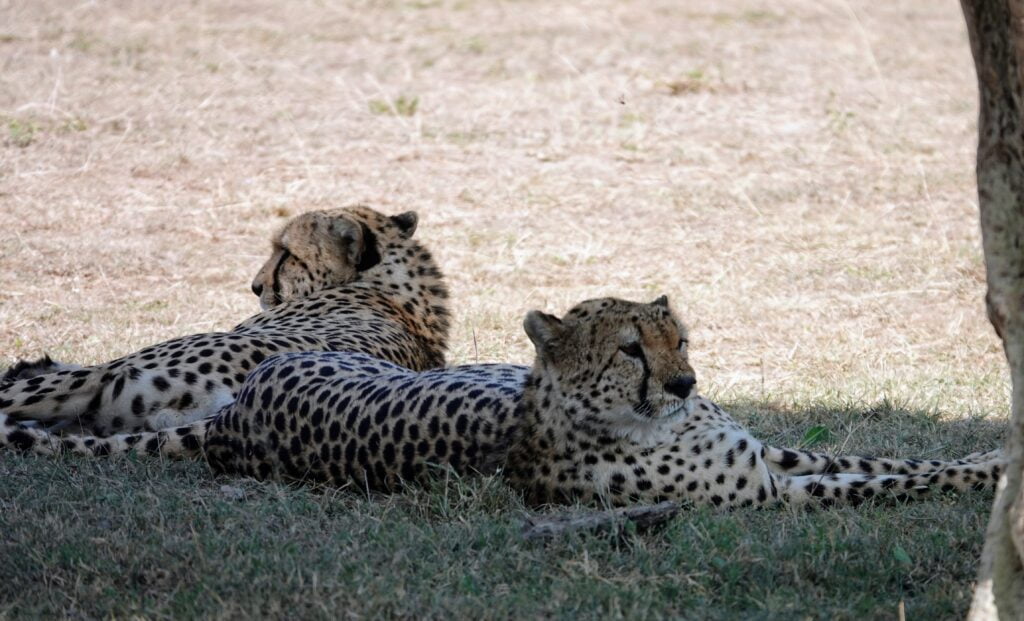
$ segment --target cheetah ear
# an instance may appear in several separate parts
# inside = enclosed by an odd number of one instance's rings
[[[669,308],[669,301],[667,295],[662,295],[649,304],[655,306],[660,306],[665,308]]]
[[[365,224],[357,223],[344,218],[339,218],[332,220],[330,227],[333,238],[338,243],[346,261],[359,272],[367,270],[380,263],[381,259],[377,246],[376,236]]]
[[[355,266],[358,264],[363,253],[364,237],[362,228],[356,223],[344,218],[336,218],[331,221],[330,228],[332,238],[339,244],[342,254],[350,265]]]
[[[401,236],[406,239],[411,238],[415,231],[418,223],[418,214],[414,211],[408,211],[390,217],[391,221],[399,228]]]
[[[528,313],[523,322],[524,329],[536,348],[538,354],[543,354],[550,350],[551,345],[560,335],[563,329],[562,321],[558,317],[535,310]]]

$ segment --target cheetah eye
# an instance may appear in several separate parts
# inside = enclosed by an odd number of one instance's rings
[[[688,345],[688,339],[684,338],[680,338],[678,343],[677,345],[677,349],[681,349],[685,346]]]
[[[628,344],[620,346],[619,350],[628,356],[635,358],[643,358],[643,351],[641,345],[637,342],[633,342]]]

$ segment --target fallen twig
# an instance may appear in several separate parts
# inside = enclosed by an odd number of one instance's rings
[[[525,516],[521,535],[527,540],[553,538],[576,530],[594,530],[600,532],[609,532],[620,533],[626,524],[633,524],[638,532],[661,524],[673,518],[678,512],[680,508],[676,502],[667,501],[654,505],[628,507],[615,510],[565,514],[552,516]]]

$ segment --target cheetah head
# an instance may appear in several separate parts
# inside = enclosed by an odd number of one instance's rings
[[[401,247],[403,242],[410,239],[415,231],[418,220],[416,213],[411,211],[389,217],[367,207],[358,206],[331,210],[312,211],[293,217],[272,239],[271,257],[263,264],[252,283],[252,291],[259,297],[261,308],[265,310],[279,304],[303,298],[323,289],[348,284],[381,263],[383,254]]]
[[[666,297],[662,296],[648,305],[611,298],[589,300],[575,306],[562,318],[536,311],[529,312],[524,321],[524,328],[537,349],[533,376],[538,382],[537,400],[561,403],[561,409],[573,425],[598,433],[640,441],[669,427],[689,415],[695,391],[696,378],[687,356],[687,329],[673,314]]]

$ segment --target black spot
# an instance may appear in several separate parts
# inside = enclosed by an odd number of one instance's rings
[[[390,411],[390,405],[388,402],[384,402],[377,411],[374,416],[374,422],[378,425],[382,424],[389,417]]]
[[[182,436],[181,439],[182,444],[186,449],[191,450],[198,450],[200,445],[197,436],[193,434],[186,432],[188,434]]]
[[[457,412],[462,403],[462,399],[460,396],[449,401],[446,407],[446,411],[449,416],[454,416]]]
[[[826,491],[826,487],[818,482],[814,481],[815,482],[808,483],[805,489],[809,493],[813,496],[818,497],[822,497]]]
[[[9,443],[19,450],[30,450],[35,443],[34,438],[28,432],[21,430],[16,430],[8,434],[7,439]]]
[[[125,377],[122,375],[117,378],[114,384],[112,395],[112,399],[116,400],[122,392],[125,385]]]
[[[782,457],[779,463],[780,467],[787,470],[793,468],[798,465],[799,461],[797,453],[786,449],[783,449]]]

